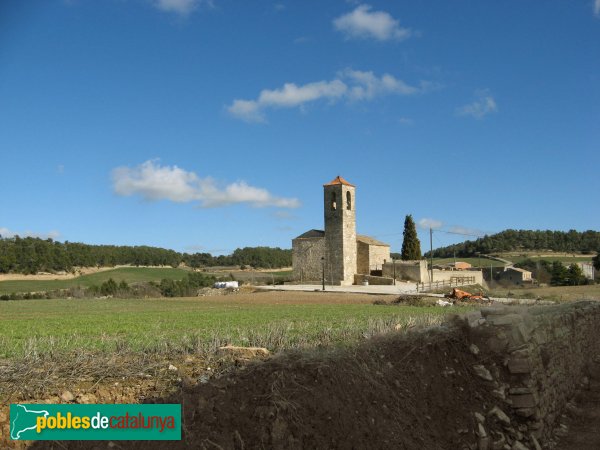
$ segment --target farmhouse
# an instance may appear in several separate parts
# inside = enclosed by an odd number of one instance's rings
[[[499,279],[503,280],[508,281],[514,284],[519,285],[532,282],[532,272],[520,268],[512,267],[507,267],[500,275]]]
[[[578,262],[574,264],[576,264],[580,267],[585,277],[586,278],[594,281],[595,275],[594,267],[592,262]]]
[[[356,234],[356,215],[355,186],[339,176],[330,182],[324,185],[324,230],[309,230],[292,240],[294,279],[305,282],[324,279],[329,283],[339,285],[351,285],[355,283],[355,275],[369,275],[373,272],[381,271],[385,262],[390,261],[390,245],[367,236]]]

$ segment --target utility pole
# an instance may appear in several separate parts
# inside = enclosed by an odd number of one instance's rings
[[[396,284],[396,273],[395,262],[394,258],[392,258],[393,270],[393,281],[394,287]]]
[[[325,291],[325,258],[323,257],[321,258],[322,264],[322,290]]]
[[[433,233],[432,232],[432,228],[430,227],[430,271],[430,281],[432,284],[433,280],[433,258],[432,241],[432,237]]]

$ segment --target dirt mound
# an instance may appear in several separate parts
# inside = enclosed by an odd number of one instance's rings
[[[452,330],[442,327],[435,330],[408,335],[394,334],[374,339],[358,347],[309,353],[303,352],[287,353],[262,363],[254,363],[214,381],[186,389],[159,402],[179,403],[183,405],[182,441],[169,443],[169,448],[389,448],[412,449],[459,449],[477,446],[477,422],[474,412],[484,413],[495,406],[497,400],[490,396],[491,383],[477,376],[471,368],[479,361],[469,348],[468,330]],[[80,442],[37,442],[33,448],[106,448],[106,443]],[[118,442],[118,448],[152,449],[165,448],[164,442]]]

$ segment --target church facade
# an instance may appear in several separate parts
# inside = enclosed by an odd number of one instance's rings
[[[328,284],[343,285],[354,285],[355,275],[369,275],[374,271],[382,270],[384,262],[390,262],[390,245],[366,236],[356,234],[356,215],[355,186],[339,176],[324,186],[324,230],[311,229],[292,240],[293,258],[293,270],[295,280],[302,282],[311,282],[320,281],[324,278]]]

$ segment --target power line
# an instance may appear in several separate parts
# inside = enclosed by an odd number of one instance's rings
[[[436,232],[442,232],[448,234],[467,236],[480,238],[485,236],[487,233],[476,234],[468,233],[463,233],[455,231],[446,230],[438,229],[434,229],[431,231]],[[397,232],[399,233],[377,234],[372,237],[383,237],[401,235],[404,233],[402,232]]]
[[[475,237],[480,238],[485,236],[487,234],[480,234],[460,233],[460,232],[445,230],[437,229],[433,231],[439,231],[444,233],[458,235]]]

